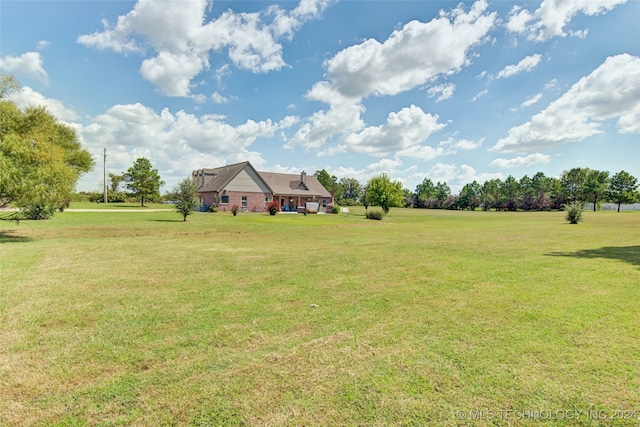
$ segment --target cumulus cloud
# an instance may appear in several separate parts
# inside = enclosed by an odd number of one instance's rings
[[[460,139],[457,140],[451,137],[447,138],[449,139],[440,142],[439,147],[447,148],[447,154],[453,154],[457,152],[457,150],[462,150],[464,151],[473,150],[481,147],[484,141],[484,137],[478,140]]]
[[[172,112],[167,108],[159,112],[139,103],[123,105],[115,105],[102,114],[93,118],[90,124],[80,129],[82,139],[90,146],[108,147],[110,159],[108,167],[117,171],[126,170],[137,157],[148,157],[156,167],[163,171],[163,177],[169,187],[192,170],[204,167],[210,167],[248,160],[258,167],[265,163],[260,153],[251,150],[252,144],[259,138],[273,137],[278,132],[295,124],[296,118],[288,117],[279,122],[247,120],[244,124],[233,126],[224,122],[224,117],[219,115],[207,115],[197,116],[184,111]]]
[[[380,126],[370,126],[360,132],[347,135],[344,139],[344,143],[352,151],[365,153],[377,156],[384,156],[392,152],[405,150],[424,142],[432,133],[441,129],[446,125],[438,122],[438,117],[425,112],[414,104],[409,107],[404,108],[397,113],[393,112],[388,115],[386,123]]]
[[[451,97],[455,91],[456,85],[452,83],[442,84],[431,87],[427,90],[427,95],[430,97],[434,97],[437,95],[439,95],[435,102],[439,102],[445,100]]]
[[[20,74],[33,78],[47,85],[49,77],[43,66],[43,58],[39,52],[26,52],[18,57],[9,55],[0,58],[0,69],[2,69],[9,73]]]
[[[525,35],[528,39],[543,42],[557,36],[562,37],[569,35],[580,37],[584,37],[586,30],[574,31],[567,33],[564,29],[578,13],[591,16],[608,12],[618,5],[626,3],[627,0],[544,0],[536,10],[532,12],[519,6],[514,6],[510,12],[506,27],[510,32]]]
[[[449,12],[441,11],[438,17],[427,23],[412,21],[393,33],[383,43],[370,39],[341,51],[325,62],[327,80],[316,83],[307,95],[308,99],[324,102],[329,105],[329,109],[320,111],[309,117],[297,133],[284,146],[290,148],[301,146],[308,150],[321,148],[329,140],[337,143],[324,150],[323,154],[353,151],[378,156],[385,156],[395,150],[402,156],[410,152],[422,159],[439,155],[438,149],[421,145],[431,134],[445,126],[437,122],[437,116],[424,113],[419,107],[411,106],[389,114],[387,122],[379,126],[366,126],[360,115],[366,110],[361,100],[369,96],[395,95],[433,81],[439,77],[454,74],[470,62],[470,49],[487,41],[488,31],[495,25],[496,13],[486,13],[487,4],[485,0],[478,0],[467,12],[460,6]],[[455,85],[450,83],[432,86],[427,93],[430,97],[439,95],[438,101],[446,99],[454,93]]]
[[[499,168],[504,169],[516,167],[529,166],[537,164],[546,164],[550,162],[550,156],[540,153],[535,153],[525,157],[519,156],[514,158],[508,159],[500,158],[493,160],[490,164],[490,166]]]
[[[508,78],[523,72],[529,72],[533,69],[540,63],[541,59],[541,54],[536,54],[523,58],[518,64],[512,65],[508,65],[498,73],[497,78]]]
[[[18,90],[9,95],[8,99],[16,103],[17,107],[24,108],[30,106],[43,106],[58,119],[68,124],[71,124],[79,119],[80,117],[74,110],[65,106],[61,101],[47,97],[27,86],[23,86]]]
[[[425,174],[415,174],[413,178],[420,182],[425,178],[431,179],[434,182],[446,182],[451,189],[453,194],[457,194],[465,184],[475,181],[482,183],[488,180],[495,179],[503,179],[503,173],[478,173],[472,166],[465,164],[459,166],[452,164],[437,163]]]
[[[616,118],[619,131],[625,133],[640,133],[640,126],[637,119],[640,114],[640,57],[624,54],[610,57],[588,76],[582,78],[564,94],[539,113],[532,117],[530,121],[519,126],[511,128],[507,136],[499,140],[491,149],[492,151],[534,153],[556,148],[568,142],[578,141],[602,132],[599,127],[602,121]]]
[[[257,13],[238,13],[228,10],[215,19],[205,23],[205,15],[209,0],[193,0],[186,2],[162,2],[139,0],[131,11],[125,15],[119,16],[115,25],[103,20],[103,30],[79,36],[77,42],[85,46],[125,54],[135,53],[145,55],[148,49],[155,51],[156,55],[145,59],[141,65],[140,72],[143,78],[157,86],[164,94],[174,97],[190,97],[190,81],[201,72],[209,68],[209,56],[211,51],[226,51],[231,62],[238,67],[256,73],[262,73],[280,69],[286,65],[283,57],[281,39],[290,40],[295,32],[307,21],[317,18],[331,2],[331,0],[302,0],[297,7],[289,11],[273,6]]]
[[[369,39],[360,44],[346,48],[326,62],[327,74],[337,92],[353,98],[363,98],[372,94],[379,95],[393,95],[406,91],[423,84],[442,74],[454,74],[469,62],[469,50],[473,47],[485,42],[488,31],[492,28],[496,19],[495,13],[485,13],[487,6],[486,0],[478,0],[467,13],[459,7],[448,13],[442,11],[439,17],[427,23],[412,20],[401,29],[393,32],[387,40],[381,43],[374,39]]]

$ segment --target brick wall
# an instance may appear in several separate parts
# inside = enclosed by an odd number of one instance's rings
[[[218,204],[219,210],[226,211],[230,210],[233,205],[238,205],[242,210],[242,195],[247,197],[246,209],[251,212],[255,210],[260,211],[264,211],[266,208],[265,198],[271,198],[271,194],[267,193],[254,193],[232,192],[227,192],[224,194],[229,196],[229,203],[223,204],[221,196],[218,197]]]

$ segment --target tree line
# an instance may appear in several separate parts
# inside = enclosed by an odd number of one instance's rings
[[[413,191],[402,187],[399,181],[391,181],[386,174],[376,176],[363,185],[353,178],[338,178],[330,174],[323,169],[314,174],[333,196],[336,204],[347,205],[381,206],[387,213],[389,207],[399,206],[420,208],[473,210],[477,209],[509,211],[540,211],[560,209],[567,203],[593,203],[594,211],[604,202],[617,203],[619,212],[621,204],[632,204],[640,201],[640,193],[637,178],[625,171],[621,171],[611,176],[609,172],[585,168],[574,168],[564,172],[560,178],[546,176],[542,171],[530,177],[526,175],[519,179],[511,175],[504,179],[492,179],[481,184],[475,181],[465,184],[458,194],[453,194],[446,182],[434,182],[426,177]]]

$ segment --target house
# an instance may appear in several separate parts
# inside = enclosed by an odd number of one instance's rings
[[[223,210],[230,209],[232,205],[237,205],[244,211],[265,211],[268,203],[272,201],[277,201],[281,211],[296,211],[298,206],[305,207],[307,202],[317,202],[320,211],[325,211],[327,206],[332,205],[332,196],[318,180],[315,176],[308,176],[304,171],[300,174],[288,174],[257,171],[248,161],[239,163],[211,169],[201,169],[193,171],[192,177],[197,187],[202,207],[206,210],[210,205],[216,205]]]

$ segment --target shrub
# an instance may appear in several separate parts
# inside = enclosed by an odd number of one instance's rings
[[[54,216],[55,208],[41,203],[32,203],[22,209],[22,214],[23,218],[31,220],[40,220],[49,219]]]
[[[339,214],[340,211],[339,206],[335,205],[333,205],[331,210],[332,212],[332,214]]]
[[[269,202],[267,206],[267,209],[270,215],[276,215],[279,209],[279,205],[278,202],[274,201],[270,202]]]
[[[218,206],[216,204],[212,204],[207,208],[207,212],[213,213],[217,213],[218,211]]]
[[[239,206],[237,205],[233,205],[231,209],[231,211],[234,217],[235,216],[236,216],[239,211]]]
[[[564,204],[563,207],[566,211],[565,219],[571,224],[578,224],[582,219],[583,207],[580,202],[575,201],[568,204]]]
[[[382,220],[384,216],[384,212],[379,210],[367,210],[365,215],[367,219],[380,220]]]

